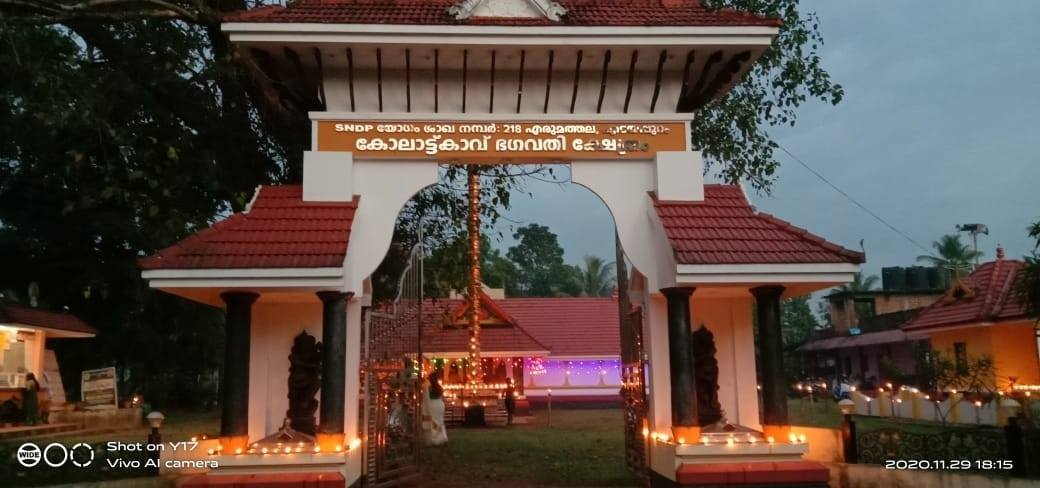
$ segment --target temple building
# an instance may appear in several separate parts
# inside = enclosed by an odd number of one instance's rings
[[[620,392],[625,405],[626,460],[634,472],[656,486],[698,486],[731,472],[756,485],[823,486],[830,475],[823,465],[802,460],[809,446],[788,420],[780,325],[780,301],[850,282],[865,257],[754,208],[739,185],[705,185],[702,153],[690,142],[691,124],[702,106],[723,95],[744,77],[777,36],[780,20],[729,10],[710,11],[694,0],[607,1],[487,0],[396,2],[302,0],[229,14],[222,27],[238,50],[274,81],[271,95],[310,117],[312,144],[303,156],[302,184],[261,187],[246,209],[141,261],[143,276],[154,289],[225,309],[226,317],[220,436],[202,444],[205,452],[187,454],[215,464],[184,486],[244,483],[287,474],[341,486],[389,486],[417,473],[416,398],[425,360],[447,360],[467,336],[468,357],[495,361],[487,374],[518,374],[517,357],[564,361],[564,381],[577,386],[573,361],[599,360],[600,348],[567,350],[566,322],[552,323],[525,314],[537,308],[519,299],[468,301],[488,310],[461,329],[459,320],[471,305],[446,304],[427,315],[414,266],[401,277],[401,296],[391,305],[372,303],[371,276],[387,254],[401,207],[421,189],[437,183],[442,165],[464,164],[473,176],[482,164],[569,164],[572,181],[596,193],[611,212],[626,264],[618,298]],[[524,386],[532,396],[544,383],[526,363]],[[465,395],[489,384],[473,377]],[[481,414],[483,401],[470,403],[465,413]],[[429,334],[405,334],[408,324]]]
[[[501,384],[512,381],[521,397],[543,399],[550,393],[556,397],[576,401],[597,401],[620,402],[621,377],[618,301],[616,297],[505,298],[501,290],[488,290],[481,296],[483,381],[489,384]],[[446,364],[446,386],[459,388],[466,383],[465,368],[460,366],[466,356],[468,338],[464,316],[467,306],[462,298],[453,299],[429,300],[424,308],[425,324],[422,342],[425,356],[441,365]]]

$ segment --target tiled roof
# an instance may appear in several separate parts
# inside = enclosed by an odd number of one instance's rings
[[[858,347],[862,347],[881,344],[903,342],[907,340],[906,333],[898,329],[892,329],[875,332],[871,332],[855,335],[847,335],[810,341],[797,348],[797,350],[802,352],[828,350]]]
[[[495,17],[474,17],[464,20],[456,20],[447,14],[448,8],[459,0],[298,0],[287,7],[269,6],[229,13],[222,19],[227,22],[294,23],[375,24],[411,24],[432,25],[441,24],[508,25],[532,26],[538,25],[605,26],[779,26],[780,20],[727,9],[709,11],[696,0],[559,0],[567,13],[559,24],[542,17],[529,18]]]
[[[446,299],[442,300],[426,300],[423,309],[423,324],[422,349],[431,353],[464,353],[468,352],[469,332],[468,327],[445,327],[445,317],[454,317],[456,309],[466,306],[463,299]],[[511,326],[482,327],[480,334],[480,348],[482,353],[518,352],[536,354],[550,350],[530,334],[522,324],[516,324]]]
[[[709,184],[704,186],[705,198],[700,202],[661,201],[654,197],[655,209],[662,222],[679,264],[784,264],[807,263],[864,263],[864,253],[849,250],[766,213],[759,212],[752,206],[739,186]]]
[[[303,202],[301,185],[262,186],[246,212],[237,213],[158,252],[154,255],[140,260],[140,267],[147,269],[281,268],[341,267],[344,261],[357,202]]]
[[[0,324],[16,324],[68,331],[95,335],[97,330],[74,315],[67,313],[52,312],[14,305],[0,305]]]
[[[981,265],[967,277],[959,279],[944,296],[925,309],[913,320],[902,327],[904,331],[915,331],[982,322],[993,322],[1026,318],[1025,305],[1016,299],[1015,282],[1025,264],[1021,261],[999,259]]]
[[[563,297],[559,298],[510,298],[497,301],[499,305],[540,342],[547,346],[552,356],[562,357],[575,356],[620,356],[620,338],[619,309],[617,299],[612,297]]]
[[[507,351],[548,351],[550,356],[563,357],[598,356],[620,356],[618,305],[616,298],[561,297],[557,298],[509,298],[493,300],[494,304],[515,323],[515,327],[485,327],[481,329],[481,350],[486,352]],[[465,352],[468,345],[468,328],[444,328],[444,316],[454,312],[465,305],[462,299],[428,300],[424,309],[424,324],[423,349],[432,352]]]

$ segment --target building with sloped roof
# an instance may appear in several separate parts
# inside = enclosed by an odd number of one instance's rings
[[[1019,260],[1005,259],[1003,249],[998,248],[996,260],[981,264],[968,276],[957,279],[944,295],[903,326],[902,330],[911,338],[924,338],[930,341],[932,348],[952,359],[958,367],[964,368],[970,357],[991,356],[995,363],[994,385],[1000,390],[1023,389],[1040,390],[1040,334],[1036,327],[1038,318],[1027,314],[1025,305],[1017,296],[1015,287],[1025,263]]]

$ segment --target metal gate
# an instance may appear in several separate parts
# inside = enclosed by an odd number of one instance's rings
[[[619,315],[621,348],[621,360],[622,396],[624,404],[625,454],[626,464],[642,485],[649,486],[650,482],[648,460],[648,427],[647,420],[648,402],[645,377],[647,360],[644,355],[643,340],[643,318],[642,309],[633,307],[628,295],[628,269],[620,241],[615,235]]]
[[[366,439],[366,486],[375,487],[392,486],[418,475],[422,445],[421,428],[421,349],[422,287],[422,245],[416,245],[410,253],[408,262],[398,283],[398,294],[394,300],[373,305],[366,316],[365,324],[364,375]]]
[[[648,448],[647,425],[647,413],[648,405],[645,376],[646,370],[646,361],[643,354],[642,341],[642,310],[638,309],[621,317],[622,337],[622,396],[624,404],[625,438],[625,457],[628,468],[644,486],[649,486],[649,478],[647,454]]]

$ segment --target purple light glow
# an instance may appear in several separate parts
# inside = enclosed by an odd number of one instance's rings
[[[556,360],[529,358],[525,361],[525,376],[534,380],[536,385],[540,387],[555,387],[567,385],[574,387],[621,386],[620,359]]]

